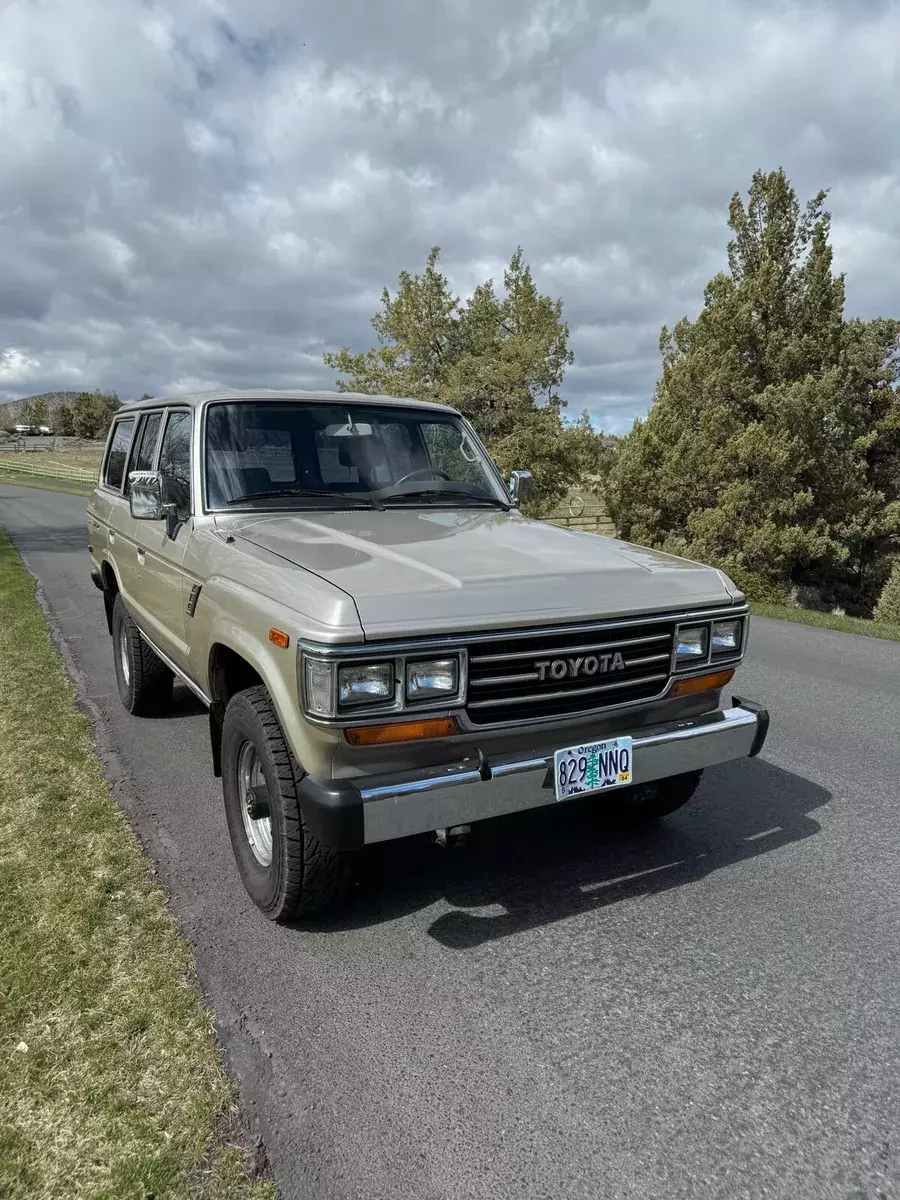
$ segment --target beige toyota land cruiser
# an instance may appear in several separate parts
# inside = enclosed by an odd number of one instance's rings
[[[349,883],[354,851],[370,843],[437,831],[440,838],[475,821],[585,795],[644,820],[670,813],[690,800],[705,767],[759,753],[769,724],[765,709],[747,700],[719,701],[747,645],[748,609],[742,594],[721,571],[640,547],[527,519],[518,509],[531,490],[528,472],[515,472],[506,486],[468,423],[451,408],[407,400],[350,394],[253,391],[170,397],[128,405],[115,414],[100,479],[87,508],[92,577],[103,594],[121,700],[135,716],[164,712],[176,677],[208,707],[213,769],[223,780],[225,813],[240,874],[255,903],[272,919],[285,920],[337,900]]]

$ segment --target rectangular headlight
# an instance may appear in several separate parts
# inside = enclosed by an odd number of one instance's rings
[[[407,663],[406,672],[406,696],[408,700],[415,701],[456,697],[459,686],[459,662],[457,658],[441,659]]]
[[[693,628],[680,628],[677,633],[676,644],[676,662],[683,663],[705,659],[707,655],[708,643],[708,629],[704,626]]]
[[[393,662],[355,665],[340,668],[338,675],[338,698],[340,707],[374,703],[383,703],[393,699],[395,667]]]
[[[741,630],[742,622],[738,620],[716,621],[712,627],[712,650],[714,655],[732,653],[736,653],[740,650],[741,642]]]

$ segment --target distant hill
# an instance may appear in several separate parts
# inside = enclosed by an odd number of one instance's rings
[[[79,391],[66,391],[64,392],[53,392],[21,398],[4,404],[0,404],[0,428],[11,427],[22,420],[22,409],[26,404],[39,400],[45,400],[47,410],[48,420],[51,425],[59,408],[71,402]]]

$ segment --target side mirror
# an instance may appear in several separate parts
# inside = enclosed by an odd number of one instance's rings
[[[138,520],[161,520],[165,515],[162,494],[162,473],[151,471],[136,471],[129,473],[128,479],[129,485],[130,513],[131,517]]]
[[[526,470],[513,470],[510,476],[508,489],[515,506],[520,507],[528,503],[532,497],[533,491],[533,478],[530,472]]]

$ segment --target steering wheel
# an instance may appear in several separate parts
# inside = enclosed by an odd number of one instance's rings
[[[428,468],[422,468],[412,471],[395,482],[394,486],[398,486],[406,482],[422,477],[440,478],[446,481],[451,481],[451,477],[442,471],[430,467]]]

